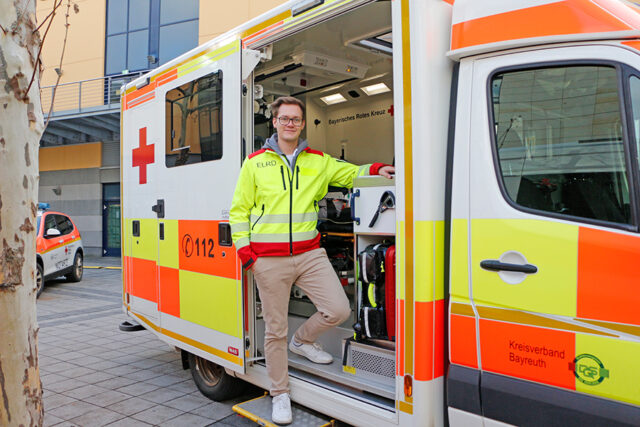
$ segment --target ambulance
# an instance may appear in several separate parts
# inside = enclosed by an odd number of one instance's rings
[[[219,401],[239,394],[247,382],[269,389],[264,357],[264,320],[253,276],[242,268],[231,238],[229,210],[241,164],[274,132],[269,104],[280,95],[304,100],[306,125],[302,135],[313,149],[357,165],[379,162],[396,165],[395,178],[357,177],[352,188],[328,188],[327,196],[316,202],[320,238],[352,304],[353,317],[319,339],[335,361],[319,366],[289,353],[290,394],[297,410],[358,426],[640,425],[640,7],[623,0],[292,0],[170,61],[127,85],[122,98],[123,307],[127,315],[180,351],[202,393]],[[316,310],[307,297],[294,285],[289,305],[289,335]],[[268,407],[269,396],[237,407],[237,411],[268,425],[270,414],[260,416],[258,406]],[[299,177],[310,179],[319,171],[301,170]],[[304,416],[294,411],[294,424]]]

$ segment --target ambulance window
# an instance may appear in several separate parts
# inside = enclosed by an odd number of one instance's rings
[[[215,160],[222,158],[222,72],[218,71],[178,87],[167,92],[166,99],[166,156],[165,163],[167,167],[173,167]]]
[[[617,72],[614,67],[577,65],[505,72],[494,75],[491,81],[494,139],[502,182],[508,196],[514,203],[523,207],[556,214],[624,224],[631,224],[630,193],[626,167]]]

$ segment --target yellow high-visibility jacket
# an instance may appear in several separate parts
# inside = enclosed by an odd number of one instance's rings
[[[230,223],[233,241],[244,268],[249,268],[259,256],[282,256],[299,254],[319,247],[320,236],[316,228],[318,217],[318,202],[328,193],[328,186],[352,188],[355,176],[375,175],[384,164],[380,163],[358,166],[333,158],[325,153],[310,149],[304,140],[300,142],[291,166],[287,158],[280,150],[277,144],[277,135],[270,138],[262,149],[249,155],[242,167],[236,187],[230,212]]]

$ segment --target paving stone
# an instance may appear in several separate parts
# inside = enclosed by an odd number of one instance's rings
[[[101,387],[90,384],[85,385],[85,386],[63,392],[63,394],[73,398],[82,399],[107,391],[107,390]]]
[[[141,412],[152,407],[157,405],[155,403],[142,399],[138,397],[132,397],[132,398],[107,406],[106,408],[124,415],[130,416],[136,413]]]
[[[212,422],[208,419],[194,414],[186,413],[159,424],[162,427],[181,427],[185,426],[196,427],[203,427],[208,425]]]
[[[141,381],[147,381],[153,378],[154,378],[158,377],[163,375],[162,374],[152,371],[144,369],[140,370],[126,375],[127,378],[129,378]]]
[[[189,411],[188,412],[207,418],[211,419],[215,421],[220,420],[230,415],[235,413],[230,405],[225,405],[224,403],[216,402],[211,402],[208,404],[200,407]]]
[[[159,387],[151,384],[141,383],[133,383],[133,384],[117,389],[118,391],[129,394],[135,396],[139,396],[154,390],[158,389]]]
[[[79,379],[89,384],[93,384],[104,381],[109,379],[116,378],[115,376],[104,372],[98,372],[94,371],[93,373],[79,377]]]
[[[112,390],[108,390],[108,391],[101,393],[82,399],[82,400],[102,407],[106,407],[115,403],[131,398],[131,396],[127,394]]]
[[[163,403],[173,399],[176,399],[183,396],[185,393],[164,388],[160,388],[153,391],[143,394],[139,395],[140,398],[151,401],[157,403]]]
[[[168,386],[180,383],[185,380],[181,377],[172,375],[160,375],[153,378],[145,380],[145,382],[151,384],[164,387],[164,386]]]
[[[114,377],[114,378],[96,383],[95,385],[108,389],[115,390],[125,386],[127,386],[137,382],[136,380],[130,378],[124,377]]]
[[[198,396],[189,395],[185,396],[182,396],[178,398],[170,400],[164,403],[164,405],[187,412],[189,412],[193,410],[209,404],[211,403],[211,400],[203,396]]]
[[[46,412],[45,411],[43,423],[43,427],[48,427],[56,425],[65,421],[61,418],[59,418]]]
[[[103,408],[98,408],[90,412],[74,418],[69,421],[76,424],[82,426],[101,427],[108,424],[121,419],[125,417],[123,415]]]
[[[54,384],[42,386],[49,390],[60,393],[79,388],[88,385],[85,383],[77,379],[69,379],[67,380],[54,383]]]
[[[152,424],[156,425],[169,420],[178,416],[185,412],[179,410],[162,405],[156,405],[146,410],[133,415],[132,417],[138,420],[146,422]]]
[[[106,427],[145,427],[150,426],[152,425],[138,420],[136,420],[129,417],[128,417],[107,425]]]
[[[126,365],[119,365],[119,366],[107,369],[104,372],[115,375],[121,376],[126,375],[139,370],[139,368],[134,367]]]
[[[64,420],[69,420],[94,410],[99,409],[99,407],[86,402],[80,401],[76,401],[71,403],[70,403],[48,411],[48,413]]]
[[[186,394],[190,394],[197,391],[197,388],[195,384],[192,379],[188,379],[190,380],[183,381],[179,383],[169,386],[168,388],[173,390],[180,391],[184,392]]]
[[[43,404],[46,414],[48,411],[67,404],[77,401],[78,400],[62,394],[54,393],[50,394],[52,395],[46,394],[48,395],[43,395]]]
[[[69,369],[62,372],[62,376],[63,375],[69,378],[76,378],[91,374],[97,372],[92,369],[91,369],[84,367],[79,366],[75,366],[74,368]]]

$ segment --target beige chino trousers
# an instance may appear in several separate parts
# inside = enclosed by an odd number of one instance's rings
[[[288,330],[288,308],[291,286],[295,284],[302,289],[318,309],[294,334],[297,342],[308,344],[314,343],[320,334],[348,319],[351,313],[349,302],[323,247],[300,254],[291,256],[264,256],[257,259],[252,270],[256,281],[262,305],[262,311],[265,324],[265,338],[264,349],[268,374],[272,383],[270,393],[275,396],[289,391],[288,372],[287,334]]]

